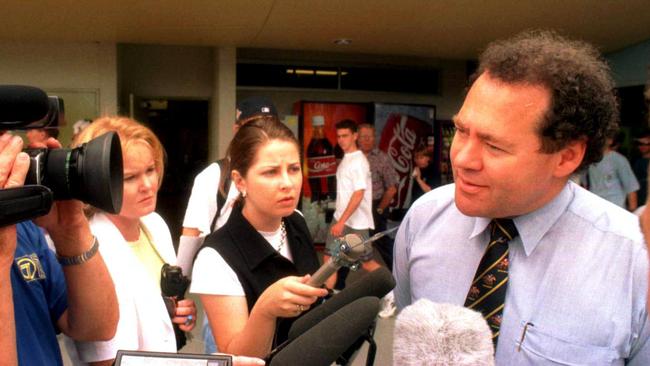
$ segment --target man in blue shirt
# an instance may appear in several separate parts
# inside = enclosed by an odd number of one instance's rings
[[[551,32],[525,32],[509,40],[491,43],[481,57],[479,66],[463,105],[454,119],[456,130],[450,151],[455,183],[427,193],[411,207],[397,234],[394,267],[396,305],[401,309],[421,298],[462,305],[475,295],[476,279],[481,278],[477,270],[488,247],[488,226],[493,219],[513,219],[518,235],[506,241],[508,250],[493,266],[508,273],[504,281],[506,288],[497,327],[492,327],[496,342],[495,360],[498,365],[574,364],[650,365],[650,335],[646,306],[648,259],[636,218],[632,214],[570,182],[569,176],[601,159],[607,133],[617,126],[617,110],[608,69],[594,48],[581,42],[567,40]]]
[[[614,140],[619,140],[618,136],[608,138],[603,158],[600,162],[595,163],[591,165],[586,169],[585,174],[589,190],[599,196],[633,212],[638,208],[637,192],[640,187],[639,183],[626,157],[618,152],[615,147],[620,144]]]
[[[3,325],[3,333],[0,342],[0,365],[12,365],[18,363],[24,365],[63,365],[56,335],[59,331],[77,340],[110,340],[115,333],[118,317],[117,301],[112,281],[101,257],[96,249],[97,243],[91,232],[79,201],[58,201],[48,215],[38,219],[39,224],[48,230],[57,252],[56,256],[48,248],[41,230],[29,221],[0,228],[0,319]],[[29,157],[22,151],[22,139],[3,133],[0,137],[0,189],[22,186],[29,166]],[[60,144],[51,138],[46,145],[51,148],[59,148]]]

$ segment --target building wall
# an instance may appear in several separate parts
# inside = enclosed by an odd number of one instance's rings
[[[0,83],[7,84],[21,84],[34,86],[49,90],[97,92],[98,98],[98,115],[105,114],[113,114],[117,112],[117,86],[116,45],[111,43],[56,43],[0,42]]]
[[[213,49],[209,47],[177,46],[147,45],[119,44],[118,49],[118,55],[120,90],[120,103],[131,93],[137,96],[148,97],[160,97],[208,99],[212,96],[214,67],[213,66]]]
[[[617,87],[623,87],[639,85],[643,85],[647,83],[650,76],[650,40],[645,41],[616,52],[608,54],[607,58],[610,64]]]

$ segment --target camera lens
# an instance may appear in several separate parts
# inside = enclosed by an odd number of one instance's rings
[[[77,199],[82,201],[109,213],[116,214],[121,210],[123,190],[123,172],[121,146],[118,135],[114,132],[109,132],[73,149],[34,150],[30,152],[31,160],[30,169],[26,183],[44,185],[51,189],[55,200]]]

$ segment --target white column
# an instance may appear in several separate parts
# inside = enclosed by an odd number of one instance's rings
[[[232,47],[221,47],[219,48],[214,48],[214,87],[211,102],[211,107],[208,131],[209,135],[208,161],[213,161],[224,156],[233,134],[232,128],[235,121],[236,97],[236,48]]]

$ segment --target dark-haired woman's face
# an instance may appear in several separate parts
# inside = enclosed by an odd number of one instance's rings
[[[272,140],[259,148],[253,161],[245,176],[241,179],[235,179],[238,189],[246,194],[244,209],[247,213],[262,217],[286,217],[293,213],[297,205],[300,196],[302,184],[302,175],[299,151],[295,143],[283,140]]]

